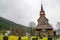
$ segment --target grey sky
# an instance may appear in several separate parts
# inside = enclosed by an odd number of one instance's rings
[[[28,26],[29,22],[32,21],[36,22],[37,24],[37,20],[39,17],[40,8],[41,4],[41,0],[0,0],[0,16],[1,16],[12,21],[17,23],[20,24]],[[42,0],[43,5],[46,15],[46,16],[49,20],[49,23],[54,25],[55,27],[56,22],[60,22],[60,0]]]

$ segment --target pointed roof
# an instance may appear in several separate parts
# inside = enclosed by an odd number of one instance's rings
[[[37,29],[53,29],[53,28],[48,22],[48,20],[45,16],[45,11],[43,9],[43,5],[41,3],[41,6],[40,17],[38,20],[38,24],[36,28]],[[42,22],[44,23],[46,24],[42,24]]]
[[[49,24],[45,25],[37,25],[36,29],[52,29],[54,28],[50,25]]]

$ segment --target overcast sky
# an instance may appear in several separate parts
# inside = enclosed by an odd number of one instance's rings
[[[35,21],[33,22],[37,23],[37,20],[39,17],[40,12],[39,14],[41,7],[40,9],[41,5],[41,0],[0,0],[0,16],[1,16],[7,19],[17,23],[20,24],[27,26],[28,26],[28,25],[30,21]],[[49,20],[49,23],[53,25],[56,25],[56,22],[60,22],[60,0],[42,0],[43,7],[45,11],[46,16]]]

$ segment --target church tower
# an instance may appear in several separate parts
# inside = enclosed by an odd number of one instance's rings
[[[48,20],[49,21],[46,17],[45,12],[43,8],[43,5],[41,3],[41,7],[40,16],[38,20],[37,19],[38,23],[38,24],[36,28],[35,29],[35,34],[36,36],[45,37],[53,37],[53,27],[49,24]]]

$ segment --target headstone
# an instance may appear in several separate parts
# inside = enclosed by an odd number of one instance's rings
[[[5,36],[4,35],[3,40],[8,40],[8,38],[9,37]]]
[[[19,37],[18,40],[21,40],[21,37]]]
[[[32,40],[38,40],[38,38],[32,38]]]
[[[52,38],[48,38],[48,40],[52,40]]]

